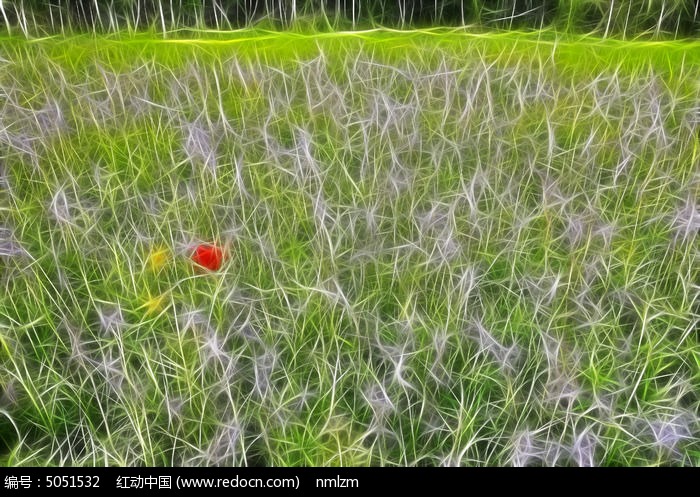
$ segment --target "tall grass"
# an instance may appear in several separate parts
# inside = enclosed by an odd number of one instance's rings
[[[530,29],[555,28],[559,31],[621,37],[673,38],[697,36],[700,31],[698,3],[693,0],[640,0],[636,1],[600,0],[455,0],[436,2],[427,1],[347,0],[173,0],[166,2],[150,0],[113,0],[109,2],[88,2],[77,0],[36,1],[28,0],[0,1],[0,20],[7,30],[30,36],[91,31],[103,33],[155,29],[164,34],[174,30],[186,28],[229,30],[255,25],[287,29],[337,30],[342,29],[365,29],[379,26],[405,29],[432,26],[469,26],[473,29]]]
[[[381,30],[358,34],[231,33],[225,39],[157,40],[149,34],[115,40],[80,36],[32,41],[6,40],[0,48],[0,452],[4,464],[216,465],[261,464],[619,465],[698,464],[700,220],[700,52],[696,43],[563,40],[552,33],[476,35],[434,29],[397,34]],[[231,256],[219,273],[197,272],[188,259],[197,242],[228,244]]]

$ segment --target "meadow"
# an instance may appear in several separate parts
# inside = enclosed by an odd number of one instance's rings
[[[606,39],[544,30],[478,32],[462,29],[373,29],[350,32],[279,32],[253,28],[233,31],[178,30],[165,37],[149,32],[3,38],[0,42],[0,463],[4,465],[700,465],[700,338],[700,41]],[[223,268],[208,272],[191,263],[192,250],[203,242],[227,247]]]

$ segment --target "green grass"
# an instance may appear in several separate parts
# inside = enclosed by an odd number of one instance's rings
[[[163,39],[150,35],[70,36],[30,40],[4,38],[0,48],[0,461],[6,465],[521,465],[698,465],[700,350],[698,339],[700,275],[700,44],[696,42],[630,42],[558,35],[553,32],[479,34],[433,29],[310,34],[249,30],[222,34],[189,32]],[[218,273],[197,272],[187,258],[194,244],[212,241],[229,244],[231,256]],[[148,262],[164,246],[170,255],[162,268]]]

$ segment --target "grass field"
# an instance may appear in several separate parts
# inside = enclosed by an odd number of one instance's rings
[[[309,34],[248,30],[226,33],[180,31],[163,40],[151,35],[70,36],[31,40],[4,38],[0,46],[0,463],[9,465],[700,465],[700,41],[633,42],[557,35],[553,32],[469,34],[459,30],[436,30]],[[188,257],[203,242],[225,245],[229,256],[219,272],[197,270]]]

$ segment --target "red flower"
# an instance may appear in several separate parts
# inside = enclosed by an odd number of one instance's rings
[[[191,258],[197,264],[212,271],[219,270],[223,262],[224,256],[222,249],[213,245],[206,244],[202,244],[197,246]]]

